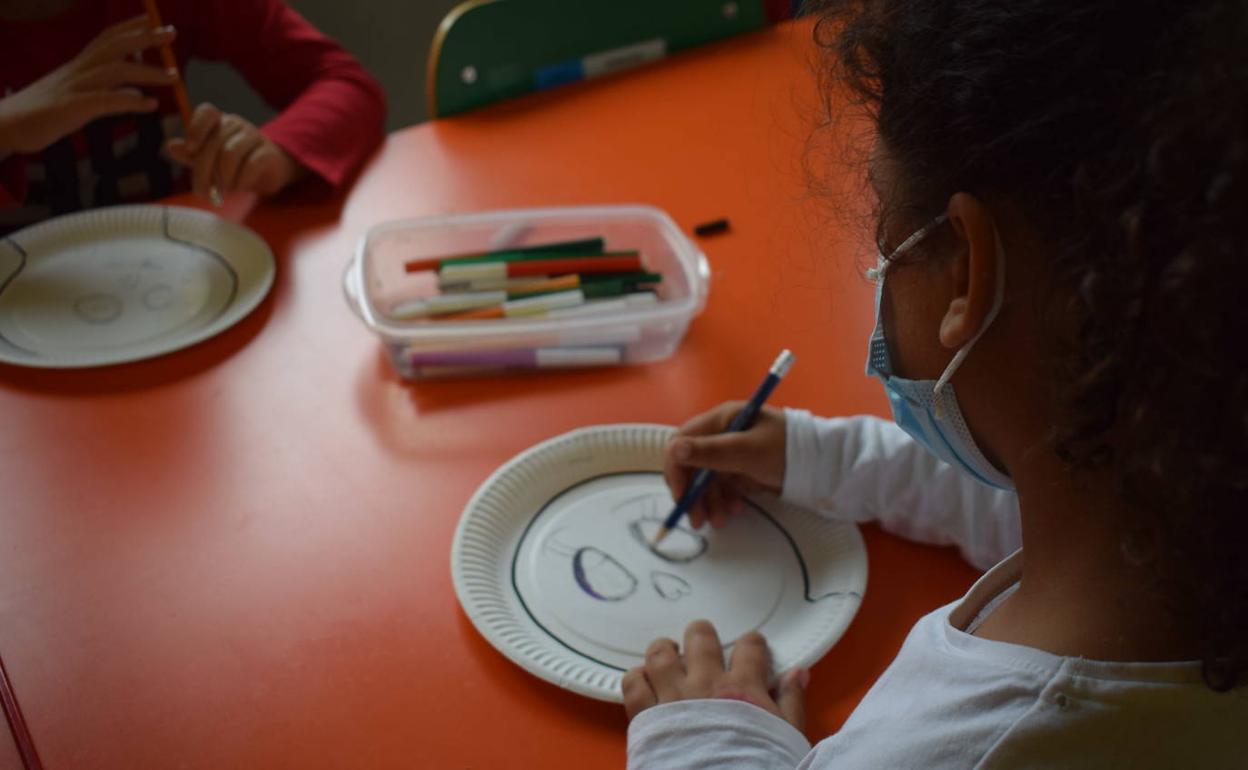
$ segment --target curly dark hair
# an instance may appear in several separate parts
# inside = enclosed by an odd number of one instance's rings
[[[1110,471],[1137,520],[1125,528],[1124,552],[1151,555],[1164,596],[1201,641],[1204,679],[1211,688],[1227,691],[1244,681],[1248,656],[1248,300],[1239,296],[1248,286],[1248,3],[1243,0],[1011,0],[827,0],[806,5],[820,15],[815,38],[827,55],[824,92],[832,111],[864,106],[900,175],[898,205],[932,214],[943,210],[951,193],[962,190],[1021,211],[1052,257],[1047,296],[1057,345],[1053,375],[1060,419],[1052,438],[1059,456],[1073,468]]]

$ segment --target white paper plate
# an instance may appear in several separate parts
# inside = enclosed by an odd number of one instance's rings
[[[180,349],[218,334],[244,318],[266,296],[276,271],[272,252],[257,234],[207,212],[179,207],[142,205],[113,207],[58,217],[0,239],[0,361],[33,367],[52,368],[88,367],[138,360]]]
[[[813,664],[840,638],[856,612],[865,589],[867,566],[862,538],[853,523],[836,522],[774,499],[756,500],[750,511],[721,530],[674,530],[654,554],[643,541],[670,511],[671,499],[660,473],[663,449],[673,429],[662,425],[628,424],[586,428],[559,436],[525,451],[494,473],[473,495],[459,523],[452,548],[452,574],[459,601],[480,632],[506,656],[536,676],[578,693],[605,701],[620,702],[620,681],[625,670],[641,663],[647,643],[661,635],[679,640],[688,621],[705,617],[715,624],[727,649],[741,633],[757,628],[769,638],[776,671]]]

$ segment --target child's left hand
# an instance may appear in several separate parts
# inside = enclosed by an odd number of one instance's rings
[[[654,705],[684,700],[716,698],[738,700],[750,703],[786,720],[799,730],[803,730],[805,719],[804,690],[809,681],[809,670],[804,668],[787,671],[773,689],[770,684],[771,674],[770,654],[765,638],[757,632],[746,633],[736,641],[728,668],[724,667],[722,646],[713,625],[704,619],[690,623],[685,632],[683,657],[678,651],[676,642],[670,639],[657,639],[646,650],[645,665],[627,671],[621,682],[624,704],[628,720]]]
[[[238,115],[223,113],[213,105],[206,103],[196,107],[185,138],[175,138],[166,143],[166,150],[171,159],[191,169],[193,192],[207,199],[213,186],[221,192],[242,191],[271,195],[280,191],[303,175],[305,169],[279,146],[263,134],[255,125]]]

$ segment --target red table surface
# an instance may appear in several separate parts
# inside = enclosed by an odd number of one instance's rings
[[[541,440],[584,425],[633,421],[677,423],[725,399],[746,397],[780,347],[793,349],[798,363],[773,400],[830,414],[886,411],[881,388],[862,374],[873,292],[860,275],[865,231],[853,217],[836,217],[807,187],[803,163],[816,115],[809,25],[790,24],[678,56],[639,71],[416,127],[392,135],[343,200],[228,203],[224,214],[260,232],[278,256],[278,276],[272,295],[240,325],[194,348],[145,362],[93,370],[43,371],[0,366],[0,650],[44,764],[47,768],[501,767],[622,768],[626,723],[620,707],[585,699],[539,681],[509,662],[480,637],[457,604],[448,567],[452,531],[469,496],[498,465]],[[627,202],[659,205],[684,227],[727,215],[732,232],[700,242],[713,264],[709,304],[672,360],[642,367],[410,385],[397,379],[379,345],[343,302],[341,276],[355,244],[367,227],[389,219],[506,207]],[[909,544],[868,526],[869,578],[865,603],[847,634],[813,671],[808,733],[814,740],[837,729],[896,651],[917,617],[963,593],[976,574],[952,551]],[[11,741],[0,748],[4,768],[21,766]]]

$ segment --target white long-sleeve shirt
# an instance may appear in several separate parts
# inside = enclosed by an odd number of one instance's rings
[[[803,411],[787,410],[785,498],[832,516],[855,521],[877,521],[884,529],[922,542],[957,545],[970,563],[989,570],[962,599],[920,618],[896,657],[841,728],[812,749],[804,735],[788,723],[756,706],[735,700],[694,700],[660,705],[644,711],[630,723],[628,743],[629,770],[716,768],[736,769],[911,768],[1248,768],[1248,692],[1215,693],[1203,685],[1197,663],[1116,663],[1057,656],[1032,648],[980,638],[968,633],[1018,584],[1021,560],[1020,533],[1015,496],[986,487],[930,455],[892,423],[872,418],[820,419]]]

